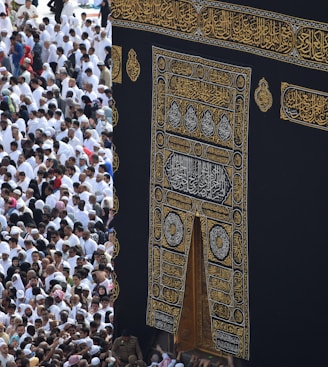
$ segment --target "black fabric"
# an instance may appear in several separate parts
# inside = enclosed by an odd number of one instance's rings
[[[243,361],[241,365],[254,367],[269,366],[297,366],[306,363],[313,365],[327,365],[326,349],[328,329],[328,318],[326,310],[326,275],[327,242],[328,174],[326,160],[328,156],[328,132],[300,125],[280,119],[280,93],[281,81],[321,91],[327,90],[327,79],[325,73],[237,51],[209,46],[149,33],[121,28],[114,28],[114,44],[123,46],[123,71],[130,47],[136,51],[141,68],[140,78],[134,84],[123,72],[123,84],[114,86],[116,104],[121,118],[115,130],[115,142],[120,161],[119,171],[115,175],[115,184],[120,202],[120,209],[116,219],[116,228],[121,246],[115,265],[120,286],[120,294],[115,306],[116,333],[129,326],[139,338],[143,348],[147,347],[155,330],[145,326],[148,283],[148,225],[150,145],[152,88],[152,45],[180,52],[252,68],[252,79],[249,124],[248,195],[250,329],[250,362]],[[273,107],[266,113],[262,113],[254,102],[254,92],[262,76],[267,79],[273,98]],[[304,6],[286,9],[287,3],[281,1],[268,4],[268,9],[309,19],[308,14],[313,15],[314,9],[307,10]],[[263,8],[263,2],[247,1],[242,4]],[[321,12],[312,19],[327,16]]]

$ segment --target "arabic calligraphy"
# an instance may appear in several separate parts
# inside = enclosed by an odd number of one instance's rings
[[[272,106],[273,100],[271,92],[270,92],[268,84],[265,78],[261,78],[255,91],[254,96],[255,101],[259,108],[262,112],[267,112]]]
[[[140,74],[140,64],[137,58],[137,55],[134,49],[130,49],[128,53],[128,59],[126,63],[126,71],[131,81],[136,82]]]
[[[113,3],[112,16],[116,19],[120,18],[132,20],[136,22],[145,23],[162,26],[161,27],[178,30],[184,32],[191,33],[195,32],[197,28],[197,11],[189,1],[177,0],[172,1],[168,0],[156,0],[152,1],[146,0],[116,0]]]
[[[111,52],[112,66],[112,82],[115,83],[122,83],[122,47],[113,44]]]
[[[291,85],[284,82],[281,85],[281,117],[282,119],[306,125],[307,126],[328,130],[328,93],[309,89],[299,86]]]
[[[170,36],[239,50],[243,52],[255,53],[261,56],[320,70],[328,70],[328,24],[305,20],[281,14],[234,4],[204,0],[199,4],[199,0],[180,1],[176,0],[116,0],[113,4],[112,15],[115,26],[131,28],[164,34]]]
[[[179,326],[185,294],[187,267],[195,216],[199,217],[203,244],[204,266],[207,270],[206,279],[210,319],[204,321],[211,332],[213,349],[218,348],[247,359],[249,355],[248,292],[247,209],[247,139],[250,84],[250,69],[221,63],[210,60],[153,47],[153,94],[151,166],[150,196],[149,257],[149,276],[147,316],[147,325],[176,334]]]
[[[197,197],[221,203],[226,199],[231,190],[232,186],[228,173],[224,166],[182,155],[173,152],[165,164],[165,171],[171,189]]]

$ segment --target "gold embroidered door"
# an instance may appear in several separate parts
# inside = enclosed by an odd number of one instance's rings
[[[196,348],[216,354],[222,351],[246,359],[249,355],[248,294],[247,227],[247,163],[248,107],[250,84],[250,69],[224,64],[190,55],[185,55],[153,47],[153,104],[150,201],[149,242],[149,280],[147,316],[146,324],[177,336],[184,349]]]
[[[203,243],[201,234],[199,218],[195,218],[187,269],[185,294],[180,323],[176,340],[179,350],[188,350],[197,349],[211,353],[215,355],[221,354],[213,348],[213,342],[211,332],[211,325],[205,273],[204,264]]]

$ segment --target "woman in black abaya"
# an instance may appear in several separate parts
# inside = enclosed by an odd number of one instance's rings
[[[107,24],[108,16],[110,14],[110,10],[109,1],[107,0],[103,0],[100,7],[99,17],[101,17],[101,27],[106,28]]]

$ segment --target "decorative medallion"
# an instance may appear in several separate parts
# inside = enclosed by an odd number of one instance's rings
[[[237,323],[240,324],[242,323],[244,319],[242,311],[239,309],[235,309],[234,314],[234,318]]]
[[[163,198],[163,194],[161,189],[158,186],[155,190],[155,194],[154,196],[157,202],[161,202]]]
[[[118,110],[116,107],[116,102],[113,98],[112,101],[112,124],[114,128],[118,123],[119,119],[119,115]]]
[[[165,138],[163,132],[159,131],[161,132],[158,132],[156,139],[157,143],[159,147],[163,147],[165,140]]]
[[[174,100],[171,104],[170,111],[169,109],[168,116],[168,121],[172,128],[176,128],[180,125],[181,121],[181,114],[179,106],[177,102],[175,101]]]
[[[174,247],[178,246],[181,242],[183,238],[183,224],[180,217],[175,213],[171,212],[166,216],[164,224],[164,234],[167,241],[169,245]]]
[[[259,108],[261,112],[267,112],[272,106],[273,100],[271,92],[270,93],[268,82],[264,79],[266,78],[262,78],[259,82],[254,94],[254,97],[255,101]]]
[[[164,71],[166,66],[165,58],[161,57],[159,57],[157,61],[157,64],[160,71]]]
[[[114,247],[112,259],[113,261],[116,258],[119,253],[120,249],[120,244],[118,239],[117,236],[116,230],[114,229],[110,237],[113,239],[111,240],[114,245]]]
[[[128,59],[126,63],[126,71],[131,81],[136,82],[140,74],[140,66],[139,62],[137,58],[137,55],[134,49],[130,49],[128,53]]]
[[[231,136],[232,132],[232,129],[230,124],[229,117],[225,114],[223,114],[220,119],[220,121],[218,125],[218,134],[221,140],[224,141],[229,140]]]
[[[113,143],[113,158],[112,165],[114,173],[118,171],[120,162],[119,157],[116,150],[116,147]]]
[[[117,195],[115,187],[114,186],[113,195],[113,209],[115,212],[116,215],[119,211],[119,199]]]
[[[154,297],[158,297],[160,293],[160,288],[158,284],[154,284],[153,287],[153,291]]]
[[[221,226],[217,225],[218,226],[213,227],[210,232],[210,247],[213,253],[216,258],[222,261],[223,260],[228,256],[230,248],[230,240],[228,235],[225,229]]]
[[[188,105],[185,116],[184,117],[184,123],[186,128],[190,133],[196,130],[197,129],[198,121],[196,113],[196,111],[193,105]]]
[[[209,110],[206,110],[203,115],[202,119],[201,120],[201,129],[203,133],[206,137],[208,137],[214,134],[214,123],[213,119],[212,114]]]

